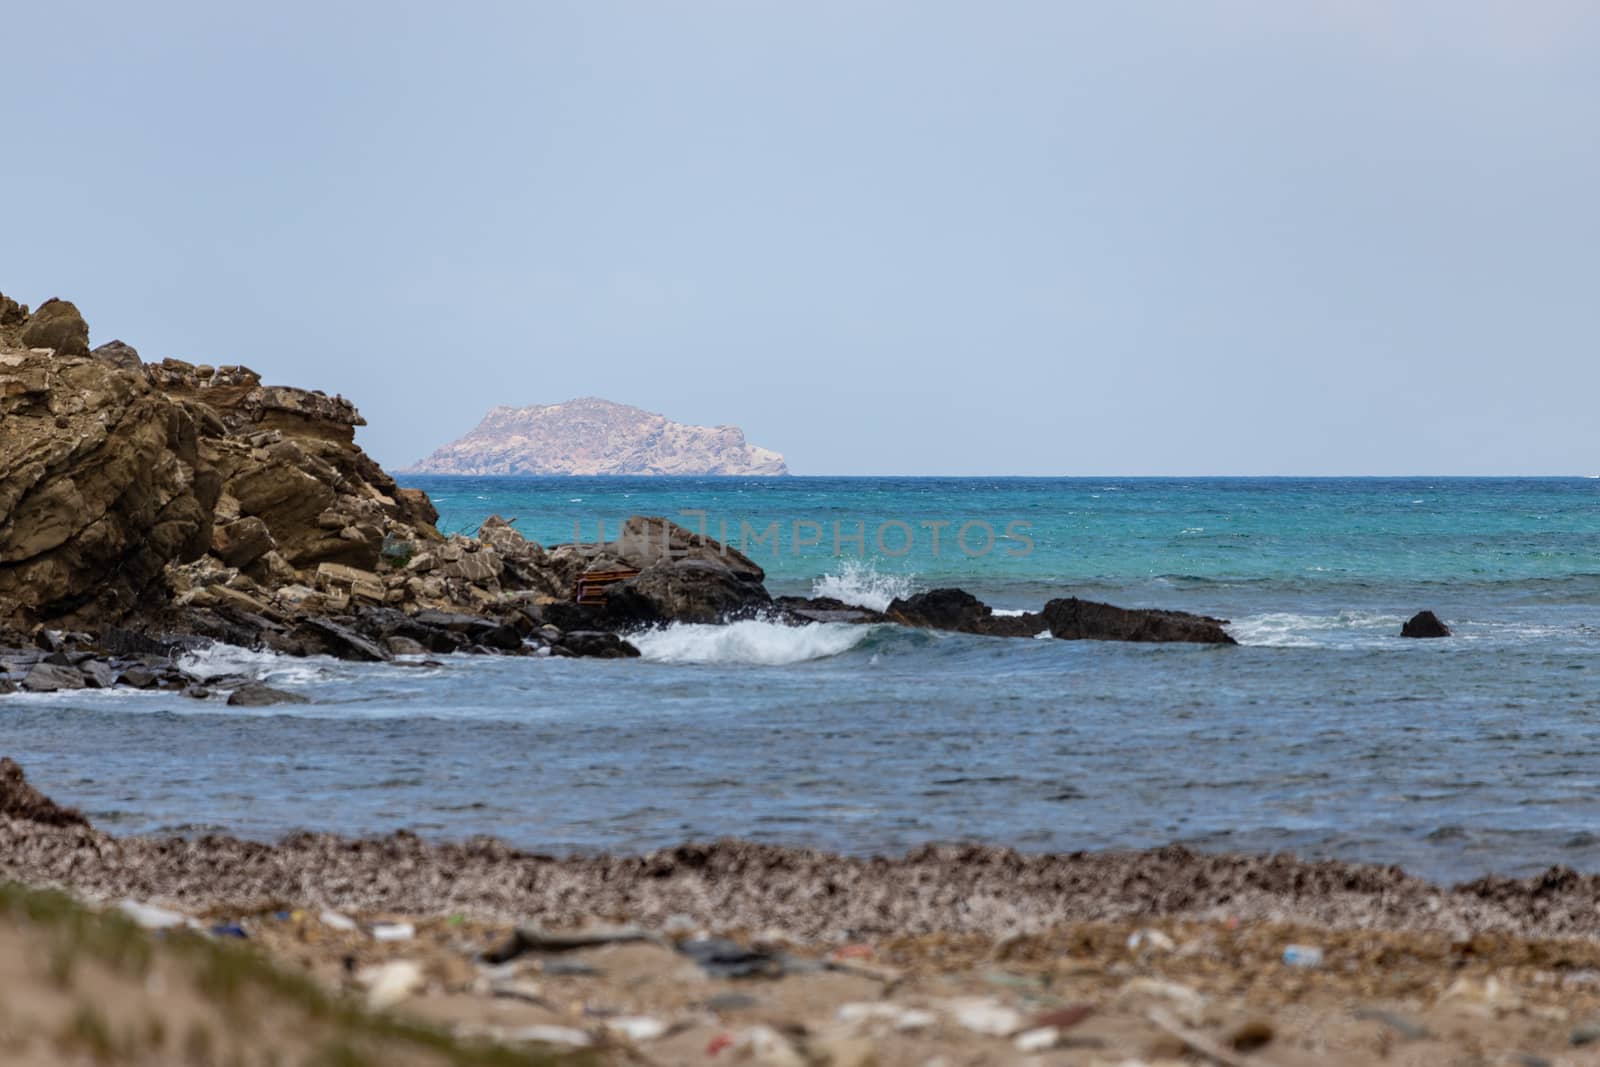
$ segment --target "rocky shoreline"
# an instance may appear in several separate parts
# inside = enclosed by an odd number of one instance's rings
[[[1067,597],[1023,616],[1000,616],[962,590],[941,589],[906,597],[879,613],[827,599],[772,598],[761,566],[732,548],[660,517],[634,516],[610,542],[546,547],[524,538],[510,521],[491,516],[473,537],[442,535],[426,493],[401,487],[353,442],[362,418],[348,399],[267,384],[249,367],[145,360],[121,340],[90,349],[88,325],[72,303],[52,299],[34,311],[0,295],[0,692],[132,686],[200,694],[247,685],[248,679],[201,680],[183,673],[176,659],[204,642],[365,661],[452,654],[630,657],[639,653],[625,638],[641,628],[675,623],[718,623],[756,616],[797,625],[816,621],[881,622],[992,636],[1233,644],[1219,620],[1176,612],[1124,609]],[[594,596],[579,595],[599,574],[615,578]],[[269,702],[274,695],[256,691],[238,701]]]

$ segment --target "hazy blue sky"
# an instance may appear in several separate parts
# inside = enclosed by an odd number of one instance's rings
[[[1,171],[0,290],[34,304],[53,294],[78,301],[98,342],[121,336],[146,356],[251,364],[270,381],[345,393],[370,420],[359,439],[385,464],[405,464],[471,428],[488,407],[603,395],[693,422],[742,424],[754,442],[785,451],[795,473],[1597,473],[1600,456],[1600,4],[1575,2],[908,2],[206,3],[11,4],[4,15],[7,152]]]

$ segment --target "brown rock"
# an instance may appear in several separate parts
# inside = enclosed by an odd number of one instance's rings
[[[246,567],[277,547],[265,522],[257,516],[248,516],[230,524],[215,527],[212,533],[211,552],[230,567]]]
[[[14,352],[0,354],[0,413],[8,431],[0,437],[0,593],[0,622],[25,627],[41,621],[105,623],[120,619],[148,596],[168,563],[196,558],[209,545],[211,517],[196,477],[196,434],[192,418],[152,390],[146,381],[96,360]]]
[[[94,358],[123,370],[143,371],[143,363],[136,349],[119,340],[114,340],[92,350],[89,354]]]
[[[53,826],[89,826],[87,818],[78,810],[59,806],[27,782],[22,768],[10,758],[0,758],[0,815]]]
[[[42,303],[22,328],[20,334],[21,343],[31,348],[51,348],[59,356],[85,356],[89,354],[88,340],[89,332],[87,324],[73,303],[53,298]]]

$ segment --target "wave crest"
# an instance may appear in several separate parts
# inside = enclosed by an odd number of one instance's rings
[[[664,663],[784,665],[837,656],[856,647],[868,638],[871,627],[845,623],[814,623],[796,626],[762,620],[747,620],[726,624],[677,624],[628,636],[645,660]]]
[[[838,573],[826,573],[813,581],[811,596],[815,598],[829,597],[845,603],[881,612],[895,599],[910,596],[915,590],[915,574],[882,574],[869,562],[848,560],[843,562]]]

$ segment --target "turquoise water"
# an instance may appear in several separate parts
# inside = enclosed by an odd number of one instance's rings
[[[548,544],[613,534],[628,514],[659,514],[731,540],[767,568],[774,592],[808,592],[814,580],[853,561],[882,574],[914,575],[922,587],[954,583],[1008,607],[1033,607],[1066,589],[1137,590],[1171,600],[1167,588],[1200,592],[1258,586],[1263,593],[1327,595],[1487,588],[1519,593],[1593,595],[1600,590],[1600,479],[939,479],[921,478],[649,479],[645,478],[493,479],[414,477],[408,483],[427,489],[441,512],[440,528],[471,533],[488,513],[513,517],[527,536]],[[935,552],[933,523],[945,523]],[[775,522],[778,536],[755,540]],[[965,548],[956,538],[969,522]],[[1018,539],[1003,536],[1012,523]]]
[[[631,662],[455,658],[438,668],[355,665],[216,649],[195,658],[195,670],[251,673],[312,697],[310,706],[247,710],[159,694],[105,692],[7,698],[0,740],[50,792],[123,832],[223,830],[266,838],[302,826],[365,833],[405,827],[443,838],[488,833],[544,850],[646,848],[723,834],[862,852],[898,851],[924,841],[978,838],[1035,850],[1189,845],[1399,863],[1436,879],[1533,872],[1553,863],[1600,871],[1600,479],[771,479],[415,479],[439,504],[442,528],[470,530],[496,512],[546,544],[615,529],[628,514],[705,510],[709,533],[779,523],[780,542],[745,548],[768,568],[773,592],[825,592],[875,604],[898,592],[956,583],[1011,611],[1070,593],[1132,605],[1182,607],[1227,617],[1240,648],[1213,648],[985,638],[846,625],[677,627],[636,637],[645,658]],[[1459,635],[1436,643],[1399,640],[1400,622],[1421,607],[1436,610]],[[969,521],[1025,534],[970,556],[948,539]],[[898,520],[914,534],[905,556],[874,552],[877,526]],[[818,524],[821,544],[794,549],[795,522]],[[864,523],[866,544],[832,546],[834,521],[845,536]],[[948,522],[937,554],[924,522]]]

